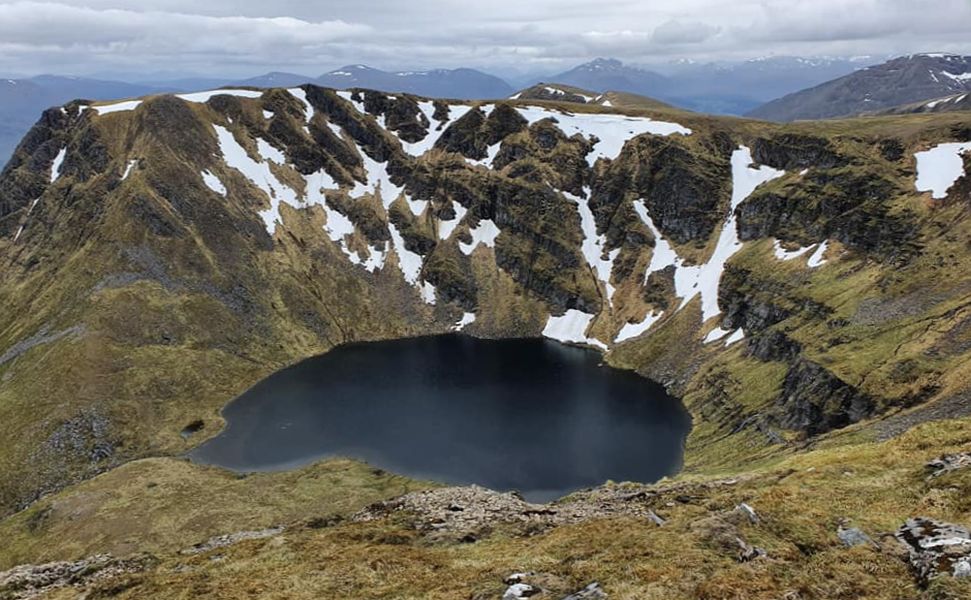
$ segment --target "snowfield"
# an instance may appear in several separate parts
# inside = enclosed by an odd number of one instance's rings
[[[498,236],[500,231],[493,221],[488,219],[481,219],[475,228],[470,228],[469,232],[472,237],[472,243],[468,244],[461,242],[459,244],[460,249],[465,255],[470,255],[480,243],[491,248],[495,248],[495,241]]]

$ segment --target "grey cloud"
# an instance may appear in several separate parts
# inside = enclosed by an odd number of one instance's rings
[[[699,22],[688,22],[676,20],[671,20],[657,27],[651,37],[651,41],[658,44],[697,44],[709,39],[720,31],[719,27]]]
[[[816,0],[807,3],[788,0],[621,0],[495,0],[480,3],[444,0],[405,3],[395,0],[330,0],[326,2],[245,0],[144,0],[137,4],[127,0],[0,1],[0,70],[10,73],[53,72],[82,74],[95,71],[179,69],[234,77],[279,68],[314,74],[343,64],[361,62],[384,68],[417,68],[471,66],[504,72],[520,69],[558,69],[598,56],[613,56],[632,63],[674,57],[700,60],[788,54],[815,55],[877,54],[932,50],[967,52],[971,47],[967,34],[971,5],[967,0],[937,0],[932,3],[897,0]]]

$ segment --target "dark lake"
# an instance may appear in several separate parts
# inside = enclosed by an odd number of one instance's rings
[[[346,345],[271,375],[231,403],[223,412],[228,428],[190,454],[193,460],[241,471],[277,470],[297,467],[325,457],[351,457],[396,473],[453,484],[474,483],[498,490],[519,490],[528,500],[543,501],[608,480],[650,482],[680,470],[683,442],[690,428],[690,418],[683,406],[660,386],[632,373],[600,365],[600,354],[540,339],[480,340],[459,334]]]

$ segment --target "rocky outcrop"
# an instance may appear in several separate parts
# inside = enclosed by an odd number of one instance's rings
[[[971,452],[966,452],[962,453],[944,455],[927,463],[926,467],[929,472],[928,479],[936,478],[971,467]]]
[[[598,95],[597,93],[558,84],[547,84],[542,83],[523,90],[512,96],[511,99],[523,101],[528,100],[536,100],[554,102],[563,102],[577,104],[587,104],[593,102]]]
[[[486,158],[488,147],[500,142],[507,136],[527,128],[527,120],[507,104],[497,104],[487,116],[481,107],[475,108],[453,123],[442,135],[436,143],[436,148],[447,151],[459,153],[467,158],[478,160]]]
[[[411,493],[367,507],[353,516],[352,521],[366,522],[393,517],[403,519],[425,536],[444,541],[473,541],[491,534],[496,528],[507,527],[515,531],[537,532],[560,525],[583,522],[591,519],[628,516],[656,523],[657,511],[667,503],[680,501],[716,489],[731,487],[738,483],[739,479],[724,479],[698,483],[680,483],[663,485],[609,484],[597,488],[576,492],[556,503],[544,504],[528,503],[516,492],[499,492],[476,486],[442,488]],[[740,511],[728,518],[742,522],[750,519]]]
[[[924,517],[909,518],[897,531],[894,536],[907,547],[909,563],[919,583],[926,585],[931,579],[941,576],[950,576],[958,578],[971,577],[971,532],[963,526],[947,523]]]
[[[807,169],[830,169],[843,166],[848,162],[846,158],[837,153],[829,140],[819,137],[789,133],[784,133],[773,137],[763,138],[757,138],[752,145],[752,152],[753,158],[757,163],[767,165],[780,170],[789,171]]]

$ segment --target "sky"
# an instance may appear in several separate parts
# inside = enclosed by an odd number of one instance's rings
[[[639,65],[678,60],[740,60],[768,56],[882,56],[931,51],[971,54],[971,0],[490,0],[486,1],[414,0],[407,2],[392,0],[205,0],[59,0],[55,2],[0,0],[0,72],[7,75],[64,74],[84,75],[112,73],[201,75],[234,78],[280,69],[314,76],[346,64],[361,63],[387,69],[475,67],[504,76],[562,70],[597,57],[611,57]]]

